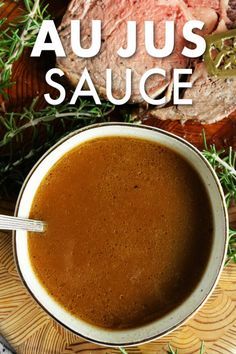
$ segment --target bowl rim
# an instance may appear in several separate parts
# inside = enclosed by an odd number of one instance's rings
[[[37,168],[46,157],[59,146],[72,137],[88,130],[105,126],[124,126],[137,128],[151,130],[175,139],[189,148],[198,155],[198,156],[205,164],[208,169],[209,169],[217,187],[221,201],[224,218],[222,222],[224,231],[222,237],[224,237],[224,247],[219,264],[218,270],[215,274],[214,281],[209,291],[198,306],[187,316],[174,325],[158,334],[146,338],[141,340],[132,341],[121,343],[101,341],[84,335],[71,328],[60,320],[45,307],[37,298],[28,286],[21,271],[20,264],[19,266],[16,242],[16,231],[12,231],[13,239],[13,255],[17,271],[21,281],[31,296],[42,309],[55,321],[63,327],[78,336],[90,342],[108,347],[128,347],[143,344],[160,338],[170,333],[190,319],[205,303],[211,295],[216,286],[224,267],[224,261],[227,253],[228,233],[229,228],[227,207],[222,187],[216,173],[208,161],[197,148],[186,140],[174,134],[159,128],[145,125],[121,122],[106,122],[102,123],[96,123],[76,130],[66,135],[46,151],[42,156],[34,165],[26,177],[19,193],[14,212],[14,216],[17,216],[19,209],[20,202],[27,184],[32,175]]]

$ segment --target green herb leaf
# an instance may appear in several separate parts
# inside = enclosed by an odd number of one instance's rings
[[[236,202],[236,151],[233,151],[232,147],[229,147],[228,151],[224,150],[217,151],[215,145],[208,146],[206,142],[206,137],[203,131],[203,136],[205,148],[202,153],[209,162],[215,171],[219,179],[224,191],[225,195],[225,200],[228,208],[234,202]],[[226,265],[232,261],[236,263],[236,230],[230,229],[229,234],[228,252],[227,254]]]
[[[204,354],[205,352],[205,346],[203,341],[201,344],[200,350],[200,354]]]
[[[167,354],[178,354],[178,350],[176,348],[175,351],[169,343],[168,348]],[[201,345],[200,349],[199,354],[205,354],[205,349],[204,342],[202,342]],[[123,354],[128,354],[128,352],[123,348],[119,347],[120,352]]]
[[[76,107],[66,104],[58,106],[49,106],[39,111],[35,109],[37,99],[35,99],[30,107],[24,109],[23,113],[13,112],[7,112],[3,114],[0,113],[0,131],[3,131],[0,141],[1,156],[0,163],[0,196],[11,196],[9,192],[14,192],[14,195],[18,193],[20,187],[24,179],[33,165],[42,155],[42,154],[64,136],[77,129],[96,123],[108,121],[111,120],[109,116],[114,108],[110,103],[105,102],[98,106],[90,101],[81,99]]]
[[[236,201],[236,171],[235,167],[236,157],[236,152],[232,150],[232,147],[230,147],[227,153],[225,150],[217,151],[215,146],[211,145],[208,149],[203,151],[203,155],[205,156],[212,166],[216,172],[223,188],[224,188],[226,201],[228,207],[232,201],[232,200]]]
[[[167,354],[179,354],[178,350],[176,349],[174,350],[170,344],[168,345],[169,351],[168,349]],[[201,345],[200,349],[199,354],[205,354],[205,349],[204,342],[202,342]]]
[[[168,350],[167,354],[178,354],[177,348],[176,350],[173,349],[170,344],[168,346],[169,350]]]
[[[5,99],[7,98],[6,89],[12,85],[11,78],[13,65],[20,57],[24,49],[28,47],[33,47],[38,33],[43,20],[51,18],[47,12],[48,5],[44,5],[41,0],[24,0],[25,11],[23,13],[14,23],[9,23],[5,29],[6,18],[0,19],[0,93]],[[0,7],[5,4],[1,1],[0,3]]]
[[[228,250],[226,262],[226,265],[230,263],[231,261],[235,263],[236,263],[236,230],[230,229],[229,232],[229,237]]]

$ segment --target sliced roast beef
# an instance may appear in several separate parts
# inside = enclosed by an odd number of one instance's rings
[[[165,90],[168,104],[170,105],[173,81],[172,74],[174,68],[185,68],[190,65],[189,60],[180,54],[185,43],[182,34],[182,29],[185,22],[191,19],[199,19],[205,22],[204,34],[209,34],[217,29],[218,32],[226,30],[228,26],[233,24],[233,13],[236,7],[235,0],[122,0],[117,1],[111,0],[72,0],[60,26],[60,35],[67,57],[58,59],[58,66],[65,72],[72,84],[76,85],[85,67],[87,68],[100,96],[106,98],[106,69],[111,67],[113,74],[113,94],[115,98],[120,99],[124,97],[125,91],[125,68],[131,68],[133,72],[133,82],[131,103],[142,103],[142,98],[139,91],[139,83],[142,76],[147,70],[158,67],[165,69],[167,73],[166,81],[162,77],[153,76],[147,81],[146,91],[153,99]],[[162,119],[179,119],[183,121],[196,119],[206,123],[215,122],[225,117],[236,109],[235,93],[236,89],[236,78],[220,79],[208,77],[203,64],[196,66],[195,71],[190,79],[193,83],[193,87],[185,91],[184,97],[193,99],[193,106],[170,106],[162,108],[158,107],[152,110],[152,115]],[[79,58],[72,52],[70,42],[70,23],[72,19],[82,20],[82,47],[86,48],[90,46],[90,36],[91,20],[102,19],[102,45],[100,53],[95,58],[83,59]],[[176,23],[176,43],[173,55],[163,59],[156,59],[148,55],[145,50],[143,25],[145,20],[153,20],[156,24],[156,46],[161,49],[164,44],[164,29],[165,21],[173,19]],[[138,27],[138,48],[136,53],[132,58],[122,59],[117,56],[117,50],[121,47],[126,47],[126,25],[128,20],[136,20]]]
[[[222,0],[184,0],[186,4],[190,7],[194,7],[192,8],[198,7],[211,8],[217,11],[220,9],[220,1]]]
[[[207,12],[205,7],[197,7],[193,8],[190,8],[190,10],[192,14],[192,16],[196,19],[203,21],[205,24],[203,32],[204,36],[205,35],[212,33],[216,28],[218,23],[218,18],[219,20],[218,14],[213,8],[209,8],[208,7]]]
[[[196,66],[195,70],[190,79],[193,84],[193,88],[185,90],[184,98],[193,100],[193,105],[184,105],[165,107],[160,109],[156,108],[150,111],[151,116],[164,120],[170,119],[173,120],[180,120],[184,122],[188,120],[197,120],[203,123],[213,123],[226,117],[236,109],[235,95],[236,93],[236,78],[228,78],[222,79],[212,78],[208,76],[205,67],[203,63],[201,63]]]
[[[188,66],[188,58],[184,57],[180,54],[185,44],[182,34],[182,28],[187,19],[179,6],[172,6],[158,5],[158,1],[154,0],[139,1],[135,0],[126,1],[124,0],[117,1],[111,0],[72,0],[62,22],[60,29],[60,36],[67,55],[67,58],[58,58],[58,65],[67,75],[70,81],[76,85],[84,68],[87,67],[93,82],[101,96],[105,97],[106,68],[111,68],[113,73],[113,93],[116,98],[123,98],[125,91],[125,72],[126,68],[131,68],[133,72],[133,82],[131,102],[138,103],[143,101],[139,91],[139,83],[141,77],[147,70],[158,67],[165,69],[167,74],[165,80],[160,76],[154,75],[150,77],[147,83],[146,90],[149,95],[154,98],[164,90],[171,81],[173,68],[184,68]],[[102,19],[102,45],[100,53],[96,57],[87,59],[80,59],[71,51],[70,38],[70,19],[78,19],[82,20],[82,46],[85,48],[90,46],[89,36],[91,25],[91,20]],[[167,58],[163,59],[157,59],[150,56],[146,53],[144,41],[144,31],[143,29],[145,20],[152,20],[159,25],[156,26],[156,46],[161,49],[165,43],[165,21],[173,19],[176,23],[176,43],[174,53]],[[138,47],[136,53],[131,58],[123,59],[118,57],[117,52],[121,46],[125,47],[127,35],[126,30],[127,20],[136,20],[138,29]]]

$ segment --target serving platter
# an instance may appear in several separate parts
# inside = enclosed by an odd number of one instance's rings
[[[0,332],[11,344],[19,354],[44,354],[101,353],[107,354],[118,353],[118,350],[103,348],[89,343],[69,332],[52,320],[35,302],[26,291],[17,274],[13,259],[11,235],[1,232],[0,237]],[[156,341],[142,346],[129,349],[127,353],[166,353],[169,342],[174,348],[179,348],[179,352],[184,354],[199,353],[201,341],[205,341],[206,353],[211,354],[236,354],[236,265],[229,265],[223,272],[219,284],[210,298],[200,311],[182,327],[171,334]],[[54,61],[50,56],[47,60],[29,58],[29,51],[25,51],[22,57],[14,66],[13,79],[16,83],[9,90],[10,99],[5,105],[7,111],[19,111],[31,104],[33,98],[39,96],[38,105],[39,110],[45,106],[43,94],[52,90],[45,84],[44,78],[49,60]],[[178,122],[162,121],[151,118],[146,114],[143,118],[143,123],[159,127],[183,137],[199,148],[203,146],[202,132],[204,128],[208,143],[215,143],[218,148],[232,146],[236,149],[236,113],[220,122],[209,125],[204,125],[194,122],[183,124]],[[6,0],[4,6],[0,8],[0,17],[7,17],[11,20],[17,17],[21,10],[20,2]],[[59,2],[51,2],[48,7],[55,19],[59,22],[68,2],[64,0]],[[15,205],[2,200],[0,206],[0,213],[12,213]],[[231,222],[236,224],[236,208],[232,207],[230,211]]]

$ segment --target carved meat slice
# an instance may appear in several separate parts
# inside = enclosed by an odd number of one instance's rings
[[[225,117],[236,109],[235,95],[236,91],[236,78],[221,79],[208,77],[203,63],[196,65],[195,70],[190,79],[193,83],[192,89],[187,89],[184,93],[184,98],[190,98],[194,101],[192,106],[176,106],[170,105],[173,82],[172,74],[174,68],[185,68],[190,65],[189,59],[181,55],[183,47],[186,43],[182,35],[182,29],[187,20],[198,19],[205,22],[204,34],[224,31],[236,24],[236,0],[121,0],[117,1],[111,0],[72,0],[60,26],[59,30],[62,43],[67,54],[67,58],[58,58],[57,64],[65,73],[73,85],[77,84],[84,69],[87,68],[100,96],[106,99],[106,68],[112,69],[113,75],[113,94],[115,98],[120,99],[124,97],[126,88],[125,75],[126,68],[131,68],[133,72],[132,94],[130,103],[144,103],[139,91],[139,83],[142,76],[147,70],[158,67],[165,69],[167,74],[165,80],[160,76],[153,75],[147,82],[146,91],[150,97],[155,98],[165,90],[168,106],[163,108],[156,107],[151,110],[152,115],[164,120],[168,119],[193,120],[198,120],[204,123],[212,123]],[[103,24],[102,33],[102,44],[100,53],[96,57],[87,59],[78,58],[71,50],[70,37],[70,20],[82,20],[82,47],[86,48],[90,47],[91,29],[91,20],[101,19]],[[176,44],[173,54],[163,59],[157,59],[150,56],[146,53],[143,28],[145,20],[153,20],[156,25],[156,47],[163,48],[165,40],[165,21],[173,19],[176,23]],[[138,47],[135,55],[127,59],[120,58],[117,54],[118,48],[126,46],[127,32],[127,20],[136,20],[138,30]]]
[[[126,90],[125,79],[125,72],[126,68],[131,68],[133,72],[133,81],[131,103],[139,103],[143,101],[139,91],[139,83],[142,76],[147,70],[158,67],[166,70],[166,80],[160,76],[154,75],[148,79],[146,89],[147,93],[153,98],[159,95],[171,82],[173,68],[184,68],[188,66],[189,59],[181,55],[182,50],[185,44],[182,34],[182,29],[184,24],[187,20],[185,14],[178,5],[174,6],[158,5],[158,1],[154,0],[141,1],[133,0],[126,1],[124,0],[117,1],[111,0],[72,0],[62,22],[60,29],[60,36],[67,55],[67,58],[58,58],[58,66],[64,71],[71,82],[76,85],[84,69],[86,66],[100,95],[106,98],[105,92],[106,80],[106,68],[112,69],[114,81],[113,86],[113,93],[116,98],[123,98]],[[101,19],[103,26],[102,45],[100,53],[95,58],[84,59],[79,58],[71,51],[70,38],[70,20],[78,19],[82,20],[82,46],[86,48],[90,46],[90,38],[91,20]],[[165,21],[173,19],[176,23],[176,36],[175,49],[172,55],[164,59],[157,59],[147,54],[144,41],[144,20],[153,20],[156,24],[156,47],[161,48],[165,45]],[[127,20],[136,20],[138,29],[138,47],[136,53],[131,58],[123,59],[117,56],[117,51],[121,46],[126,47],[127,31]]]
[[[201,63],[196,66],[195,70],[190,79],[193,84],[193,88],[185,90],[184,98],[188,99],[192,99],[193,103],[192,105],[182,105],[166,107],[160,109],[156,108],[150,111],[151,116],[153,116],[163,120],[171,119],[172,120],[180,120],[184,122],[188,120],[197,120],[203,123],[214,123],[226,117],[236,109],[236,103],[235,99],[236,89],[236,78],[228,78],[222,79],[212,78],[208,76],[205,67],[203,63]]]

